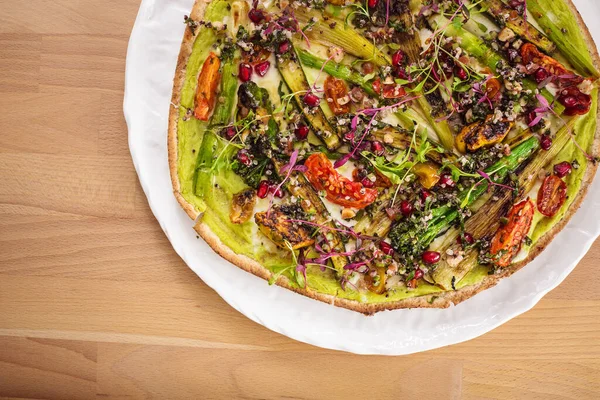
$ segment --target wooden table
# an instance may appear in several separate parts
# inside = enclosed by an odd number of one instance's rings
[[[173,250],[150,211],[130,159],[122,107],[125,58],[128,39],[139,4],[138,0],[36,0],[22,1],[0,0],[0,397],[43,399],[132,398],[268,398],[321,399],[384,398],[541,398],[599,399],[600,391],[600,242],[561,286],[545,297],[533,310],[474,341],[408,357],[363,357],[323,350],[275,334],[234,311],[186,267]]]

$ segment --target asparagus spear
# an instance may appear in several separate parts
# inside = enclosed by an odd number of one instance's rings
[[[498,63],[504,60],[503,57],[492,49],[480,38],[461,27],[458,27],[451,23],[447,18],[442,15],[438,15],[434,17],[434,22],[440,27],[445,27],[442,31],[445,36],[450,37],[456,37],[460,40],[459,44],[466,52],[472,55],[486,65],[495,72],[497,71]],[[523,81],[523,87],[533,93],[537,90],[537,84],[528,78]],[[554,96],[546,89],[544,88],[539,91],[549,102],[553,102]],[[564,110],[564,106],[558,102],[554,105],[554,109],[557,114],[561,114]]]
[[[454,135],[446,119],[442,117],[446,117],[449,111],[440,93],[439,89],[431,90],[433,85],[428,83],[423,90],[416,93],[420,96],[416,101],[422,110],[428,124],[434,128],[439,140],[448,151],[454,149]],[[405,34],[405,40],[402,40],[397,43],[401,50],[408,56],[409,60],[416,62],[421,58],[421,54],[422,48],[419,35],[413,34]],[[406,19],[407,29],[413,26],[414,22],[411,16],[407,14]],[[444,104],[438,111],[434,112],[434,104]]]
[[[454,145],[454,138],[447,121],[436,121],[432,114],[432,108],[424,97],[422,91],[416,101],[421,110],[409,109],[404,111],[400,111],[396,114],[404,126],[408,128],[414,125],[413,121],[417,121],[422,127],[433,127],[432,131],[436,133],[439,140],[446,149],[451,150]],[[344,64],[340,64],[322,59],[303,49],[296,48],[299,60],[304,65],[311,68],[320,69],[337,78],[342,79],[359,86],[369,94],[375,96],[371,83],[365,80],[363,76]]]
[[[235,72],[237,69],[237,60],[230,59],[226,61],[222,67],[221,90],[220,96],[224,101],[217,101],[211,118],[210,127],[222,126],[230,123],[236,99],[236,94],[238,86],[238,80]],[[215,133],[210,129],[206,129],[198,152],[193,179],[193,192],[202,197],[202,193],[198,193],[197,188],[204,188],[207,180],[211,176],[206,172],[206,168],[212,164],[214,150],[217,143],[217,138]]]
[[[436,120],[432,113],[432,108],[430,104],[420,91],[420,96],[416,100],[418,104],[422,109],[426,119],[428,125],[433,127],[438,138],[445,149],[451,151],[454,147],[454,136],[447,121],[442,119],[443,120]]]
[[[365,80],[363,76],[346,65],[322,59],[307,51],[298,47],[295,47],[300,61],[303,65],[312,68],[322,70],[330,75],[361,87],[367,93],[372,96],[377,95],[369,81]],[[425,129],[430,128],[429,132],[434,132],[433,128],[431,128],[430,123],[423,117],[422,113],[417,112],[415,109],[408,108],[405,110],[395,113],[405,128],[414,128],[414,122],[418,122],[419,126]]]
[[[386,66],[391,63],[391,59],[365,38],[354,30],[346,25],[343,21],[331,18],[325,23],[309,12],[298,10],[296,14],[297,19],[302,22],[308,23],[313,16],[317,21],[313,23],[311,29],[306,30],[306,34],[311,38],[318,41],[325,41],[342,48],[348,53],[362,59],[368,60],[379,66]],[[423,96],[423,92],[417,92],[418,97],[417,101],[427,122],[434,130],[443,146],[449,150],[453,149],[454,143],[454,136],[446,120],[438,121],[431,115],[431,108]],[[409,45],[414,48],[414,42]],[[408,47],[407,50],[412,51]]]
[[[283,62],[278,62],[277,66],[283,80],[292,94],[299,108],[317,136],[321,138],[329,150],[336,150],[341,144],[338,134],[337,129],[330,124],[320,106],[310,111],[303,101],[303,97],[310,91],[310,86],[301,65],[295,60],[290,59]]]
[[[303,49],[295,46],[298,57],[301,63],[306,66],[315,69],[322,70],[333,77],[347,81],[361,87],[365,92],[372,96],[376,96],[376,92],[373,89],[372,85],[369,81],[365,80],[363,76],[348,66],[331,61],[324,60]]]
[[[395,248],[406,254],[420,254],[432,241],[449,227],[459,216],[458,210],[454,207],[447,205],[431,210],[431,218],[423,230],[416,229],[411,223],[399,224],[391,230],[390,237]],[[503,158],[483,171],[495,183],[501,183],[510,172],[514,171],[539,148],[539,139],[531,137],[514,148],[509,156]],[[486,179],[482,179],[474,186],[459,193],[458,197],[465,207],[469,207],[486,192],[490,184]]]
[[[568,121],[557,133],[552,146],[548,151],[538,152],[518,175],[519,192],[521,197],[526,195],[533,187],[541,170],[556,157],[568,142],[570,137],[569,132],[580,117],[576,117]],[[465,230],[478,239],[492,235],[499,227],[499,217],[503,216],[514,200],[511,193],[505,192],[498,201],[488,202],[470,218],[465,223]],[[444,256],[431,276],[437,285],[448,291],[452,286],[452,281],[458,282],[471,270],[477,266],[478,250],[471,248],[466,251],[461,262],[454,264]],[[449,244],[441,251],[444,255],[446,249],[451,248],[457,235],[455,235],[444,242]]]
[[[371,140],[375,140],[386,143],[391,147],[396,149],[405,150],[412,147],[419,148],[421,144],[421,140],[419,136],[413,137],[414,136],[411,132],[389,126],[383,127],[385,128],[371,130],[369,134]],[[435,151],[431,151],[426,154],[427,158],[441,165],[446,160],[454,160],[456,157],[451,153]],[[439,148],[441,146],[434,141],[428,140],[435,148]]]
[[[444,290],[448,290],[452,289],[454,284],[460,281],[473,267],[477,265],[478,251],[472,248],[466,250],[462,260],[455,264],[445,255],[447,250],[456,244],[456,240],[459,236],[458,229],[454,233],[449,235],[444,242],[450,244],[439,251],[444,255],[431,275],[434,282]],[[512,203],[514,198],[510,192],[504,192],[497,201],[488,201],[472,216],[465,223],[465,231],[477,238],[485,237],[491,235],[499,228],[501,218],[506,212]]]
[[[546,34],[575,68],[578,72],[588,76],[599,77],[600,75],[595,66],[578,23],[566,1],[560,0],[526,0],[527,7],[537,22]]]
[[[533,25],[517,14],[511,9],[501,0],[487,0],[484,5],[480,3],[480,7],[484,7],[487,6],[487,11],[501,26],[505,26],[513,31],[519,36],[534,44],[548,54],[553,53],[556,49],[555,44],[551,41]]]
[[[331,228],[328,232],[325,228],[321,231],[327,238],[332,251],[339,253],[345,253],[345,247],[338,232],[334,230],[335,226],[330,217],[329,213],[319,196],[305,176],[301,174],[295,174],[293,178],[289,179],[286,183],[286,187],[291,194],[300,199],[305,200],[300,202],[301,206],[306,213],[315,217],[311,222]],[[330,260],[339,277],[343,275],[344,268],[349,262],[347,256],[333,256]],[[273,158],[272,160],[278,172],[283,167],[282,163]]]
[[[386,237],[392,225],[392,221],[387,214],[386,209],[392,196],[390,191],[388,193],[381,196],[378,200],[379,202],[376,207],[376,209],[370,216],[367,212],[359,219],[354,227],[355,231],[369,236]]]
[[[237,60],[233,60],[224,64],[222,68],[222,78],[220,96],[224,101],[218,101],[212,117],[211,124],[215,126],[226,125],[230,123],[232,116],[233,109],[236,99],[236,93],[238,85],[238,79],[236,73],[238,66]]]
[[[391,60],[387,55],[382,52],[372,43],[351,27],[346,25],[343,21],[331,18],[327,21],[323,21],[320,14],[304,10],[300,8],[295,11],[296,18],[301,22],[305,24],[310,24],[311,28],[304,31],[306,35],[310,38],[320,42],[327,42],[333,45],[343,48],[347,53],[351,54],[360,59],[368,60],[379,66],[389,65]]]

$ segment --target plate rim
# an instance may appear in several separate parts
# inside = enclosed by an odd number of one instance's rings
[[[563,268],[550,284],[523,301],[521,305],[484,326],[480,324],[462,336],[448,339],[448,335],[440,336],[439,343],[423,343],[419,346],[387,348],[367,347],[354,343],[349,344],[320,341],[318,337],[303,334],[278,324],[249,308],[236,297],[227,292],[226,288],[220,285],[208,274],[193,267],[193,263],[189,259],[189,253],[183,248],[181,243],[174,242],[171,230],[160,211],[158,201],[154,196],[150,181],[144,179],[139,150],[136,136],[132,133],[135,128],[134,101],[132,79],[134,60],[138,38],[141,28],[140,22],[144,11],[160,2],[155,0],[142,0],[128,44],[126,60],[124,97],[123,108],[128,131],[128,141],[133,163],[141,185],[152,212],[176,252],[187,265],[191,269],[229,305],[255,322],[260,324],[273,331],[302,342],[334,350],[340,350],[359,354],[400,355],[429,350],[470,340],[490,331],[532,308],[549,292],[558,286],[572,271],[589,250],[596,239],[600,234],[600,221],[596,224],[594,232],[586,232],[586,238],[579,253],[567,267]],[[573,228],[573,219],[583,211],[579,209],[560,233],[564,233],[569,227]],[[396,313],[401,311],[418,313],[427,309],[414,309],[387,311],[382,313]],[[582,209],[596,191],[591,187],[581,207]],[[482,293],[463,303],[444,310],[450,310],[477,299]],[[170,185],[168,191],[175,201]],[[600,180],[595,177],[592,186]],[[166,130],[164,144],[166,150]],[[483,292],[491,291],[495,288],[490,288]],[[362,318],[377,318],[375,317],[366,317],[361,315]],[[180,0],[190,2],[194,0]],[[303,297],[294,293],[294,296]],[[512,278],[518,275],[518,271]],[[326,307],[334,307],[325,304]]]

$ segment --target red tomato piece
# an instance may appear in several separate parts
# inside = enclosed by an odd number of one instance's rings
[[[315,188],[320,191],[323,190],[326,192],[326,198],[333,203],[346,207],[350,207],[360,209],[364,208],[375,201],[378,193],[377,189],[371,188],[366,188],[361,182],[354,182],[338,173],[334,168],[330,160],[322,153],[314,153],[306,160],[305,165],[307,168],[306,177]]]
[[[538,192],[537,201],[537,208],[540,213],[547,217],[552,217],[560,210],[566,199],[567,189],[567,185],[562,179],[555,175],[549,175],[544,180]]]
[[[535,210],[535,206],[531,200],[528,199],[513,206],[507,216],[507,223],[497,231],[491,242],[490,253],[497,258],[495,265],[502,267],[506,267],[510,265],[512,260],[520,250],[523,242],[531,226]]]
[[[220,61],[214,52],[211,52],[204,63],[198,78],[198,85],[196,95],[196,105],[194,111],[194,116],[198,119],[207,122],[213,110],[217,96],[217,88],[220,82]]]

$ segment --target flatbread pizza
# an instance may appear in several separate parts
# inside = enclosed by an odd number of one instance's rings
[[[578,208],[596,172],[599,57],[594,44],[578,12],[569,0],[285,0],[273,1],[217,0],[197,2],[184,20],[186,27],[175,76],[168,131],[169,159],[174,195],[194,223],[199,236],[226,260],[257,276],[308,297],[366,314],[401,308],[426,307],[443,308],[464,301],[528,264],[554,238]]]

